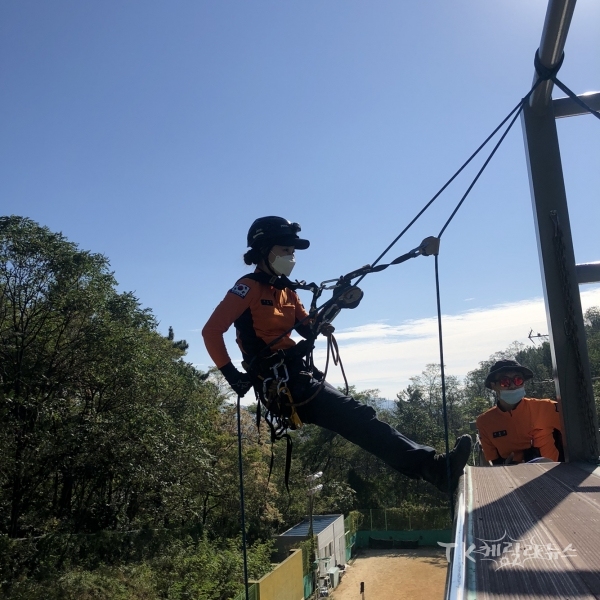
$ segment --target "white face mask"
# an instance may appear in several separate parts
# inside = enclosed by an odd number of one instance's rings
[[[287,255],[285,256],[275,256],[274,261],[269,261],[270,265],[274,272],[278,275],[283,275],[287,277],[290,275],[295,265],[295,257],[292,255]]]
[[[522,400],[525,394],[525,390],[523,386],[512,390],[504,390],[500,391],[500,399],[510,405],[515,405]]]

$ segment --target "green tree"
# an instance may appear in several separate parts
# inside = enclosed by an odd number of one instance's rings
[[[11,574],[46,576],[78,563],[95,569],[101,561],[116,562],[159,552],[166,546],[152,537],[140,555],[121,533],[105,544],[100,534],[107,531],[166,529],[175,532],[200,526],[217,546],[220,538],[239,536],[239,517],[235,414],[219,381],[210,380],[182,358],[187,344],[158,334],[155,319],[130,293],[119,293],[106,257],[83,251],[60,235],[23,217],[0,218],[0,537],[32,539],[2,547],[7,551],[0,561],[3,582],[10,581]],[[255,537],[269,538],[277,513],[270,500],[277,493],[265,494],[268,465],[266,448],[257,445],[250,415],[245,414],[244,466],[247,474],[249,523]]]
[[[600,416],[600,307],[592,307],[585,312],[585,321],[586,333],[590,366],[597,412]]]

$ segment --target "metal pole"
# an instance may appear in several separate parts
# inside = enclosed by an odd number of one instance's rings
[[[549,0],[539,50],[540,60],[544,66],[551,68],[557,65],[562,56],[573,13],[575,8],[576,0]],[[553,86],[552,81],[545,81],[533,92],[529,103],[532,108],[543,109],[549,102]],[[535,73],[533,83],[539,78]]]
[[[590,373],[580,297],[577,280],[569,217],[553,104],[548,101],[552,86],[541,85],[536,91],[545,88],[548,97],[532,94],[531,105],[523,106],[522,121],[540,263],[545,300],[556,393],[560,403],[566,441],[565,452],[567,460],[598,460],[597,419]],[[551,67],[557,62],[562,54],[575,2],[574,0],[550,0],[540,48],[540,57],[544,65]]]
[[[315,594],[314,598],[318,598],[317,585],[317,581],[315,573],[314,564],[316,559],[316,555],[314,545],[313,520],[313,495],[309,495],[309,536],[311,541],[310,548],[311,548],[310,565],[312,575],[313,591]]]
[[[564,97],[553,100],[555,119],[574,116],[587,115],[590,113],[582,107],[571,98],[569,97]],[[593,110],[600,113],[600,92],[587,92],[577,96]]]
[[[309,534],[311,542],[311,569],[313,585],[315,593],[315,597],[317,597],[317,588],[313,566],[314,561],[318,563],[314,547],[313,516],[313,502],[314,494],[318,493],[323,487],[322,483],[316,486],[308,489],[309,503]],[[323,472],[321,471],[316,473],[308,475],[306,478],[306,482],[313,482],[323,476]]]
[[[246,532],[245,517],[245,510],[243,470],[242,440],[241,419],[241,396],[238,394],[237,403],[237,421],[238,443],[238,458],[239,474],[240,496],[240,505],[242,538],[243,560],[243,570],[244,582],[245,600],[249,600],[248,570]]]
[[[578,284],[593,283],[600,282],[600,262],[594,262],[592,263],[584,263],[576,265],[576,273]]]

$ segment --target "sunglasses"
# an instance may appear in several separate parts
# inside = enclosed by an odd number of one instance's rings
[[[512,383],[517,387],[521,387],[525,381],[524,377],[521,375],[515,375],[514,377],[502,376],[497,381],[502,388],[508,388]]]

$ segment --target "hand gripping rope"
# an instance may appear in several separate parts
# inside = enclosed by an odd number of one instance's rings
[[[564,59],[564,53],[557,65],[551,69],[544,66],[539,59],[539,51],[536,51],[534,63],[538,78],[529,91],[463,164],[422,208],[410,222],[372,263],[349,273],[337,279],[327,280],[318,285],[314,283],[307,284],[303,281],[290,282],[290,288],[312,291],[313,295],[308,317],[271,342],[245,367],[251,370],[256,359],[295,328],[311,320],[311,335],[307,341],[305,354],[312,366],[312,351],[315,340],[325,325],[330,324],[343,308],[356,308],[363,297],[363,291],[357,286],[368,274],[382,271],[393,265],[397,265],[417,256],[435,255],[436,294],[443,414],[450,513],[454,519],[454,508],[451,485],[449,434],[444,358],[440,287],[439,282],[439,245],[442,236],[511,129],[533,92],[543,81],[551,80],[574,101],[600,120],[600,113],[592,109],[556,77]],[[378,264],[381,260],[416,222],[501,129],[507,122],[508,124],[481,167],[436,237],[428,237],[416,248],[404,254],[387,264]],[[341,364],[337,343],[331,333],[326,333],[328,339],[326,373],[331,349],[335,364]],[[332,298],[318,307],[317,302],[324,290],[332,290]],[[245,537],[243,493],[241,489],[243,539],[245,560]],[[277,385],[278,390],[286,390],[292,402],[287,386],[282,387],[285,381],[281,381]],[[240,487],[242,488],[241,453],[241,440],[240,442]],[[245,564],[246,600],[248,600],[247,572]],[[241,438],[239,426],[239,396],[238,399],[238,434]],[[358,277],[356,283],[351,282]]]

